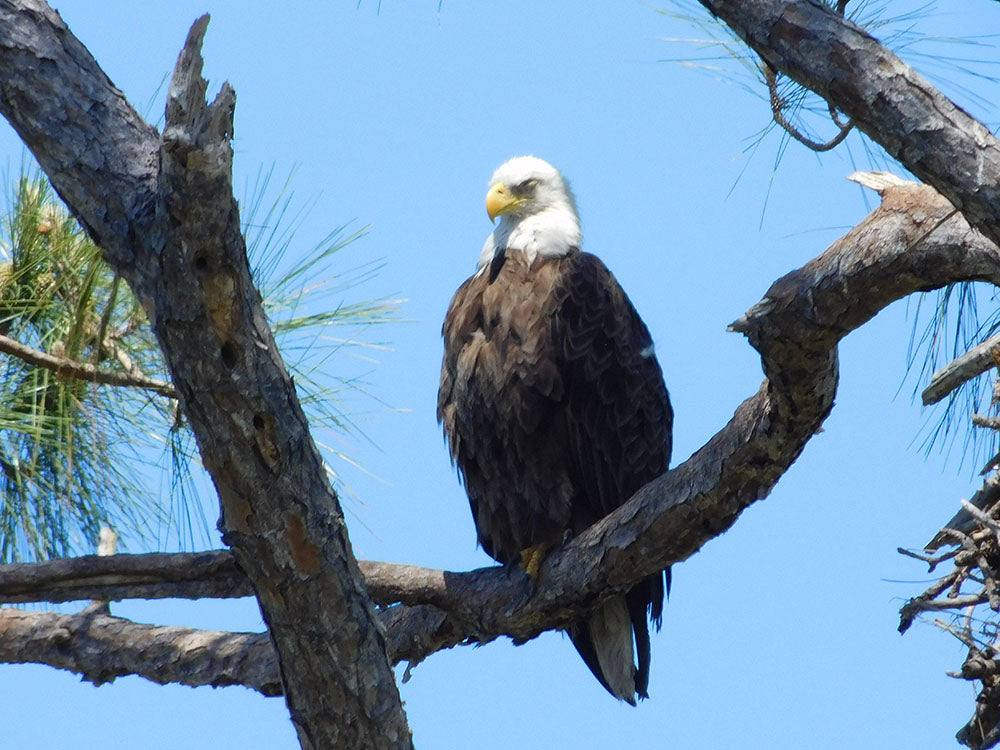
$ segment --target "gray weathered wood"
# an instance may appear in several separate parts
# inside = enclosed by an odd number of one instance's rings
[[[136,114],[54,12],[42,0],[2,0],[0,10],[0,111],[12,123],[67,204],[142,302],[168,364],[182,406],[221,501],[223,537],[251,581],[281,661],[286,701],[303,747],[409,748],[413,745],[385,650],[383,636],[353,556],[339,503],[328,482],[289,377],[278,354],[249,271],[231,179],[234,91],[225,83],[211,106],[206,103],[200,48],[208,17],[197,20],[181,53],[169,88],[165,128],[162,137]]]
[[[993,336],[974,347],[932,374],[930,383],[921,393],[923,405],[937,403],[961,385],[996,366],[995,353],[1000,353],[1000,334]]]
[[[49,612],[32,612],[0,607],[0,661],[7,663],[40,663],[74,672],[97,686],[125,675],[137,675],[160,684],[176,683],[192,686],[214,686],[243,685],[269,696],[281,695],[281,681],[274,650],[267,634],[197,630],[185,627],[147,625],[115,617],[89,608],[72,615]]]

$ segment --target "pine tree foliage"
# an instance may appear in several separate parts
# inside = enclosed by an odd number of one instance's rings
[[[42,559],[94,551],[102,525],[114,528],[127,548],[212,546],[205,508],[209,500],[194,441],[175,400],[141,387],[100,384],[9,353],[0,355],[0,563]],[[101,254],[57,198],[42,175],[19,177],[9,198],[0,236],[0,335],[35,353],[148,379],[169,381],[162,357],[137,299],[103,262]],[[270,204],[265,204],[271,173],[262,173],[245,204],[244,231],[265,307],[312,425],[339,434],[355,430],[355,406],[347,394],[364,391],[363,372],[336,377],[333,372],[352,372],[338,357],[386,348],[366,339],[371,326],[394,320],[398,302],[384,299],[345,304],[346,291],[372,277],[380,266],[372,263],[338,274],[328,273],[332,257],[366,230],[347,235],[344,228],[335,229],[286,269],[304,213],[292,214],[288,181]],[[354,466],[358,463],[332,440],[322,445],[328,456]],[[353,359],[374,367],[375,360],[366,354]],[[328,460],[330,477],[336,482],[341,475]]]
[[[3,356],[0,361],[0,559],[5,562],[65,555],[94,546],[103,523],[138,534],[156,522],[161,511],[154,497],[145,492],[136,474],[135,415],[168,414],[169,400],[138,389],[104,387],[43,368],[13,356]],[[163,366],[137,301],[101,260],[100,252],[55,197],[43,177],[20,177],[12,194],[0,244],[0,334],[28,347],[63,359],[126,372],[164,377]]]

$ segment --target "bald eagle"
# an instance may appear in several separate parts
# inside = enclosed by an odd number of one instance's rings
[[[581,232],[574,197],[560,172],[539,158],[530,156],[513,158],[495,170],[485,201],[490,220],[501,219],[484,244],[476,273],[459,287],[450,304],[443,325],[444,350],[437,413],[466,489],[481,547],[499,563],[538,568],[535,556],[582,531],[629,499],[641,486],[667,470],[671,451],[672,410],[649,332],[615,278],[597,257],[581,251]],[[650,657],[648,618],[660,628],[665,590],[669,590],[669,569],[641,581],[625,595],[608,599],[586,618],[567,629],[570,638],[590,670],[611,694],[634,705],[636,696],[647,697]]]

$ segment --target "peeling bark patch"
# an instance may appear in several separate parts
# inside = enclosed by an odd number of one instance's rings
[[[223,516],[220,524],[228,531],[247,533],[251,532],[250,521],[252,514],[252,508],[247,501],[230,487],[223,485],[220,481],[216,483],[222,509]]]
[[[272,417],[264,413],[259,413],[254,415],[252,422],[255,431],[254,433],[256,446],[261,457],[271,472],[275,474],[279,473],[281,462],[281,456],[277,445]]]
[[[232,272],[227,269],[223,269],[203,279],[201,283],[205,296],[205,303],[213,325],[220,338],[225,341],[231,338],[234,326],[236,298],[236,281]]]
[[[305,525],[300,515],[292,512],[282,513],[285,526],[285,534],[296,570],[304,577],[310,577],[318,573],[321,567],[321,558],[320,549],[308,538]]]

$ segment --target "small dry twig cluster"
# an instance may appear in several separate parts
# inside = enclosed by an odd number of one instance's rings
[[[922,554],[902,549],[900,553],[926,561],[931,572],[942,562],[953,561],[953,568],[920,595],[907,601],[901,609],[899,631],[903,634],[923,612],[950,613],[949,619],[935,618],[933,624],[955,636],[969,648],[968,654],[959,672],[948,672],[951,677],[982,682],[973,718],[955,735],[959,742],[973,748],[990,748],[1000,743],[1000,647],[997,642],[1000,635],[1000,525],[1000,503],[996,503],[985,513],[963,499],[963,509],[975,515],[976,528],[969,533],[949,528],[942,529],[940,536],[948,537],[944,544],[956,544],[953,549],[937,554]],[[999,484],[998,475],[994,474],[986,483]]]
[[[927,562],[931,573],[941,564],[951,560],[953,568],[921,594],[907,601],[900,610],[899,632],[904,633],[922,613],[936,612],[949,614],[949,619],[935,618],[931,623],[952,634],[968,647],[968,654],[959,671],[947,673],[957,678],[981,683],[974,714],[955,736],[958,742],[972,748],[992,748],[1000,743],[1000,457],[999,453],[988,462],[982,472],[986,477],[982,486],[969,501],[962,499],[961,509],[927,545],[922,553],[900,548],[899,553]],[[955,381],[935,398],[924,394],[926,403],[938,400],[959,385],[994,365],[1000,370],[1000,347],[991,339],[933,376],[932,382],[945,379],[947,369]],[[976,427],[999,430],[999,418],[973,414],[971,420]],[[1000,401],[1000,380],[999,376],[994,385],[993,407]],[[954,372],[963,369],[963,374],[955,377]]]

